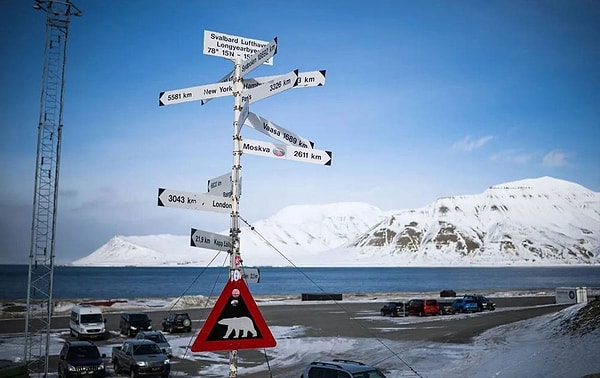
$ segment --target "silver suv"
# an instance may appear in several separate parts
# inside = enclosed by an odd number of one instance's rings
[[[310,363],[305,369],[300,378],[386,378],[386,376],[379,370],[371,366],[359,362],[339,359],[333,359],[335,360],[322,362],[318,361]]]

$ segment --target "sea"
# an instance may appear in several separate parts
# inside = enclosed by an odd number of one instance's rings
[[[259,283],[249,283],[250,292],[254,295],[270,296],[285,295],[300,295],[306,293],[326,293],[359,294],[409,292],[433,292],[452,289],[458,293],[473,291],[491,293],[495,292],[542,291],[553,290],[558,287],[600,287],[600,266],[516,267],[313,267],[258,267],[260,274]],[[161,298],[200,295],[218,297],[228,278],[228,267],[89,267],[55,266],[53,272],[53,299],[76,299]],[[28,265],[0,265],[0,300],[18,300],[27,298]]]

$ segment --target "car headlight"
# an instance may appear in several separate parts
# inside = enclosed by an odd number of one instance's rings
[[[137,328],[133,326],[130,326],[130,329],[135,330],[137,330]]]
[[[76,371],[76,370],[75,366],[68,364],[67,367],[68,365],[68,370],[74,372],[72,371]]]
[[[144,361],[138,361],[136,364],[141,367],[143,367],[147,366],[147,363]]]
[[[168,347],[169,348],[165,348],[165,349],[167,355],[172,355],[172,348]]]
[[[169,365],[170,364],[170,360],[169,359],[165,359],[164,361],[164,365]]]
[[[101,363],[98,367],[99,370],[105,370],[105,367],[103,363]]]

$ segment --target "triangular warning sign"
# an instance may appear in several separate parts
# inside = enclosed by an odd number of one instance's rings
[[[276,342],[253,298],[244,280],[240,278],[236,281],[229,279],[220,296],[193,343],[191,347],[191,352],[249,349],[272,347],[276,346]]]

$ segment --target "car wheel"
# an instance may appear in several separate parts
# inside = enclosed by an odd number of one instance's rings
[[[120,367],[118,361],[119,360],[114,360],[113,363],[113,367],[115,374],[119,374],[120,372]]]
[[[385,315],[384,311],[380,311],[380,315],[382,316],[386,316]]]
[[[130,370],[130,374],[128,375],[132,378],[137,378],[137,376],[138,376],[136,371],[133,366],[132,368],[131,366]]]
[[[418,316],[421,317],[423,316],[423,313],[420,311],[419,310]]]
[[[184,327],[188,327],[191,326],[191,320],[189,319],[184,319],[183,322]]]

